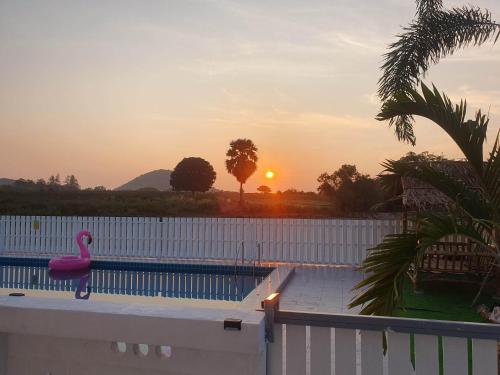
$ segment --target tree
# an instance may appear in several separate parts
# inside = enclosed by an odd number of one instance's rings
[[[366,175],[359,173],[355,165],[344,164],[337,170],[331,174],[325,173],[321,174],[318,178],[319,185],[318,190],[320,194],[331,198],[340,213],[345,214],[356,212],[365,212],[370,210],[374,205],[382,200],[382,191],[376,180],[373,179]]]
[[[335,191],[334,182],[331,177],[328,173],[324,172],[317,178],[317,182],[320,184],[317,189],[318,193],[323,196],[328,197],[332,197]]]
[[[67,177],[66,175],[64,187],[68,190],[80,190],[80,186],[78,181],[76,177],[73,175],[68,175]]]
[[[448,212],[421,212],[407,232],[386,236],[382,243],[370,250],[361,267],[369,276],[355,286],[359,293],[351,302],[350,307],[363,305],[362,314],[391,314],[395,306],[399,303],[404,280],[409,271],[416,268],[427,249],[448,235],[459,235],[467,238],[482,250],[490,252],[495,258],[498,271],[500,256],[500,144],[499,133],[487,160],[483,160],[483,150],[489,119],[478,110],[474,119],[466,120],[466,105],[464,101],[455,106],[445,94],[441,95],[435,87],[431,90],[422,83],[422,95],[413,89],[407,94],[400,94],[384,104],[377,120],[388,120],[403,115],[420,116],[431,120],[444,130],[462,151],[482,189],[476,189],[437,168],[435,163],[429,162],[420,163],[387,161],[384,165],[388,174],[399,177],[406,176],[416,178],[430,185],[449,198]]]
[[[265,185],[262,185],[258,187],[257,190],[258,191],[264,194],[268,194],[271,193],[271,188]]]
[[[50,185],[52,187],[60,186],[60,177],[59,173],[56,175],[51,175],[48,180],[48,185]]]
[[[442,0],[417,0],[417,10],[416,17],[404,30],[396,42],[390,45],[389,52],[385,54],[385,61],[382,67],[383,73],[379,81],[379,96],[383,102],[395,99],[400,95],[408,94],[418,86],[421,77],[428,69],[431,63],[436,64],[441,58],[451,55],[456,51],[467,46],[479,46],[488,41],[496,42],[500,35],[500,24],[493,21],[490,12],[476,7],[466,6],[449,9],[443,9]],[[405,141],[414,145],[416,141],[413,129],[413,118],[411,114],[403,113],[390,119],[389,124],[395,126],[395,131],[399,140]]]
[[[243,184],[245,184],[248,178],[256,171],[257,167],[256,163],[258,159],[257,154],[257,148],[250,139],[238,139],[230,142],[230,147],[227,152],[226,167],[227,171],[234,176],[240,184],[240,205],[243,205]]]
[[[46,187],[47,183],[43,178],[39,178],[41,179],[37,179],[36,184],[42,189]]]
[[[430,153],[427,151],[422,152],[417,154],[417,153],[410,151],[411,152],[407,152],[404,156],[399,159],[399,162],[416,162],[414,163],[423,162],[440,162],[450,160],[441,155],[437,155]]]
[[[216,178],[216,172],[210,163],[203,159],[198,157],[188,157],[179,162],[173,171],[170,177],[170,183],[175,191],[191,191],[194,196],[194,192],[206,192],[211,188]]]

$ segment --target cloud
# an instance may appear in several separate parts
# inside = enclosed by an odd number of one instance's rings
[[[467,85],[462,85],[456,90],[450,92],[449,96],[454,102],[458,102],[462,99],[466,100],[468,104],[469,110],[474,109],[480,109],[484,113],[489,113],[495,115],[500,115],[500,90],[496,89],[489,89],[491,90],[484,89],[478,90],[480,89],[473,88]],[[471,111],[468,117],[472,117]]]
[[[295,129],[303,131],[343,130],[348,131],[353,128],[366,130],[374,128],[374,122],[373,118],[356,116],[304,111],[292,111],[276,107],[266,110],[260,111],[248,109],[232,109],[212,107],[208,109],[209,114],[206,121],[215,125],[245,126],[249,126],[268,129]]]

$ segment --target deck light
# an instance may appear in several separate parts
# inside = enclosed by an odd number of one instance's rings
[[[241,325],[242,321],[243,320],[239,319],[228,318],[224,320],[224,330],[236,330],[241,331]]]

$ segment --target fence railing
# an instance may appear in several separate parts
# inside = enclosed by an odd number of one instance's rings
[[[0,216],[0,253],[62,254],[75,249],[74,236],[80,230],[87,229],[93,234],[94,240],[90,251],[95,255],[104,256],[202,259],[236,259],[327,264],[360,264],[366,255],[366,250],[382,241],[385,235],[400,232],[402,223],[398,220],[360,220],[338,219],[325,220],[307,219],[215,218],[79,217],[7,216]]]
[[[303,375],[330,374],[333,368],[335,374],[350,375],[383,375],[415,374],[420,375],[498,375],[497,341],[500,337],[500,326],[489,324],[438,321],[400,318],[331,314],[317,314],[288,311],[280,311],[276,300],[280,297],[275,295],[265,301],[266,321],[266,332],[268,340],[268,375]],[[385,352],[383,334],[385,334],[386,348]]]

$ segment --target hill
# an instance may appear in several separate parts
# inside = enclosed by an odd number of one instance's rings
[[[171,171],[169,170],[160,169],[158,170],[152,171],[139,176],[124,184],[114,189],[116,191],[134,191],[146,189],[156,189],[160,191],[167,191],[171,190],[170,179]]]
[[[4,186],[11,185],[15,182],[15,180],[6,178],[0,178],[0,186]]]

